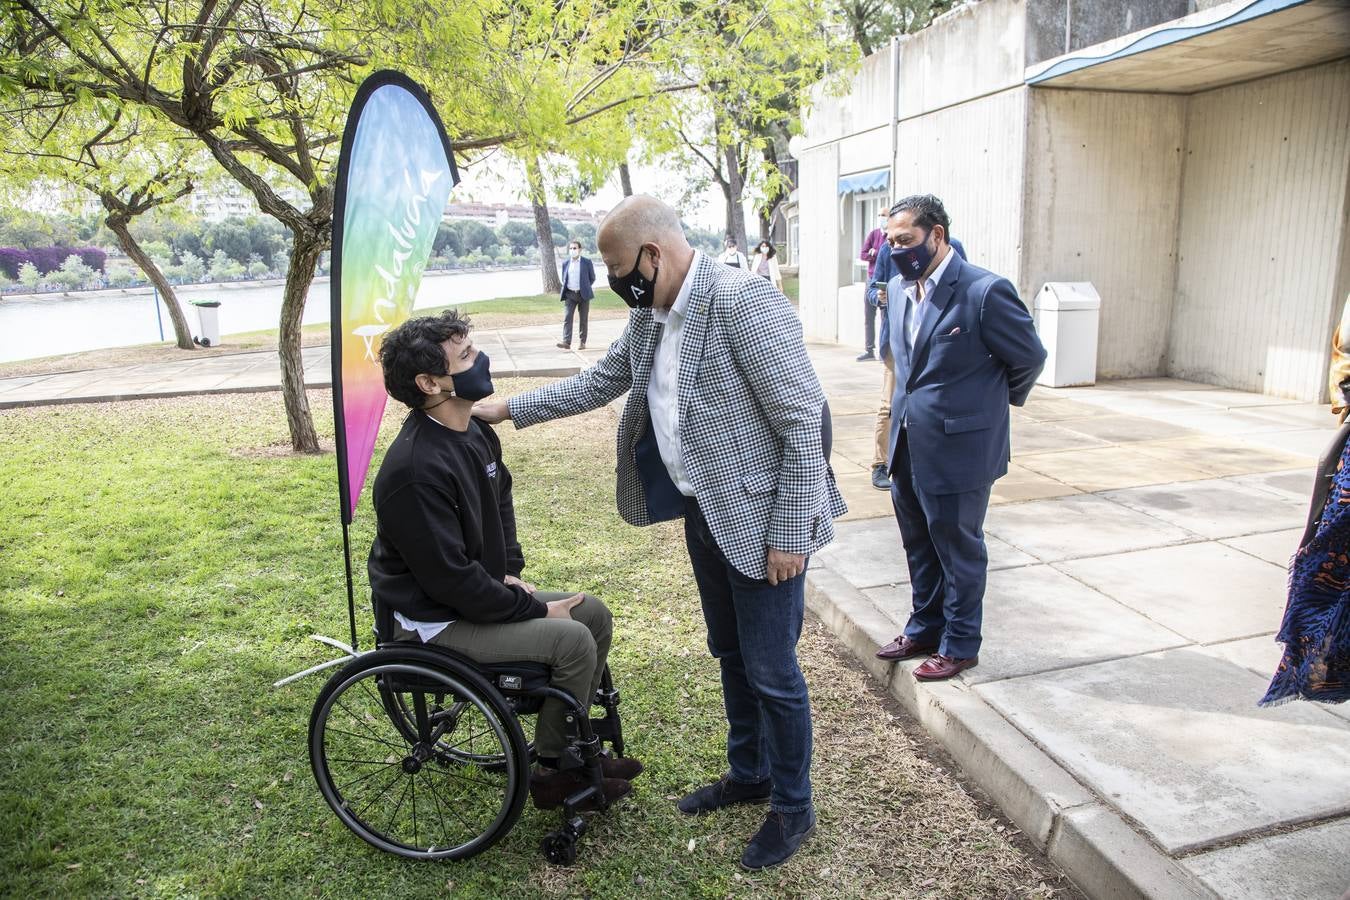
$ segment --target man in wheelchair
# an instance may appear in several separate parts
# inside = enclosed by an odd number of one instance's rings
[[[469,320],[453,309],[436,316],[414,317],[384,335],[379,355],[387,392],[412,410],[384,457],[372,490],[378,529],[367,564],[376,613],[392,611],[393,633],[381,639],[437,644],[484,664],[527,661],[547,664],[551,683],[586,704],[599,687],[612,639],[612,614],[597,597],[540,591],[520,578],[525,562],[516,534],[511,475],[503,460],[500,442],[491,427],[471,415],[473,403],[493,393],[488,356],[472,345]],[[530,780],[530,796],[538,808],[557,808],[581,783],[578,771],[558,768],[567,741],[562,701],[546,698],[536,723],[535,744],[538,767]],[[601,758],[603,789],[609,802],[627,794],[643,766],[634,758]]]

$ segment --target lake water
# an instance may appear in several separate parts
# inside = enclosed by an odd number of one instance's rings
[[[104,291],[72,297],[49,295],[36,299],[0,299],[0,363],[72,352],[160,341],[153,293],[148,288],[125,291]],[[222,335],[277,327],[283,286],[249,284],[180,287],[178,293],[193,333],[199,333],[195,307],[188,304],[192,300],[218,300]],[[543,277],[537,268],[511,271],[455,273],[425,273],[414,305],[417,309],[506,297],[540,294]],[[303,317],[305,324],[324,323],[330,321],[330,287],[327,278],[312,285]],[[165,340],[174,338],[167,314],[162,314]],[[603,275],[603,267],[597,264],[598,275]]]

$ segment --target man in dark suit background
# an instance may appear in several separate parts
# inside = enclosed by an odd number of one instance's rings
[[[898,273],[888,284],[889,335],[895,370],[889,457],[892,497],[910,570],[913,610],[903,633],[876,653],[879,658],[893,660],[929,655],[913,672],[917,680],[945,680],[977,664],[988,556],[982,530],[993,482],[1006,473],[1010,454],[1010,405],[1022,406],[1047,356],[1027,310],[1010,281],[963,260],[949,244],[950,220],[940,200],[932,195],[916,195],[892,206],[886,232]]]
[[[562,341],[557,344],[559,348],[570,349],[574,311],[579,310],[580,317],[579,332],[579,349],[586,349],[589,305],[594,296],[593,285],[596,276],[592,260],[582,255],[581,242],[574,240],[568,244],[569,257],[562,265],[562,287],[560,299],[565,305]]]

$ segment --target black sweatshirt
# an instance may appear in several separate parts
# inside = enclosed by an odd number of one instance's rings
[[[367,563],[373,599],[416,621],[441,621],[459,619],[476,623],[504,623],[546,616],[547,606],[522,589],[502,583],[507,573],[518,577],[524,566],[523,553],[517,540],[511,492],[512,479],[502,460],[500,441],[490,427],[474,418],[466,432],[455,432],[419,410],[411,412],[386,454],[372,488],[378,532]]]

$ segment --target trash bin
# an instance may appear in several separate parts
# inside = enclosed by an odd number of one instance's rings
[[[1048,282],[1036,296],[1034,316],[1037,330],[1048,353],[1045,367],[1037,380],[1038,384],[1055,387],[1095,384],[1100,298],[1092,284],[1087,282]]]
[[[221,305],[219,301],[195,301],[189,301],[197,308],[200,330],[200,335],[194,337],[193,341],[204,347],[220,345],[220,330],[218,309]]]

